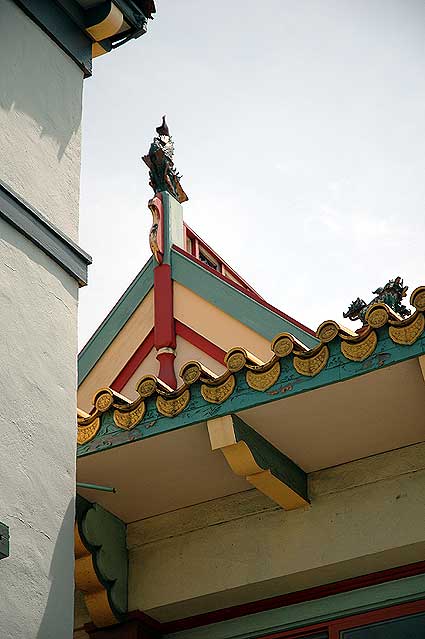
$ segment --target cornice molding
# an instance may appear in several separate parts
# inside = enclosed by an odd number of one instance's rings
[[[50,222],[40,213],[4,184],[0,182],[0,216],[31,241],[47,255],[54,260],[57,264],[77,281],[80,286],[86,286],[88,279],[88,266],[92,261],[91,257]]]

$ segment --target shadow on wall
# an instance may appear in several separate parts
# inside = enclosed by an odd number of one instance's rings
[[[72,499],[68,506],[58,535],[53,553],[49,571],[50,588],[45,610],[41,623],[35,638],[40,639],[71,639],[73,632],[73,598],[74,586],[73,571],[69,571],[70,563],[74,566],[74,537],[73,533],[75,512],[74,511],[74,499]]]
[[[80,128],[82,91],[76,91],[76,76],[81,83],[82,72],[78,68],[32,21],[23,14],[21,10],[7,0],[0,0],[0,109],[25,113],[35,122],[40,131],[40,137],[48,136],[56,142],[58,159],[61,159],[74,133]]]

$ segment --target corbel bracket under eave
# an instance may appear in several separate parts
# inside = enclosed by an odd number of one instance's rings
[[[97,504],[90,502],[77,494],[75,527],[74,531],[75,547],[75,586],[83,593],[86,605],[93,623],[99,627],[103,627],[115,624],[122,621],[127,610],[128,582],[128,556],[126,546],[126,528],[123,522]]]
[[[108,52],[109,48],[101,42],[106,43],[109,38],[119,32],[124,22],[124,16],[121,10],[111,1],[106,1],[86,11],[87,17],[86,32],[94,41],[92,47],[92,54],[93,58]]]
[[[307,476],[305,472],[241,419],[234,414],[207,421],[208,429],[212,450],[220,449],[234,473],[245,478],[250,483],[263,493],[285,509],[290,510],[308,505]]]

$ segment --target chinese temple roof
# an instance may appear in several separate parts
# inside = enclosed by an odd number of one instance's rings
[[[78,481],[115,485],[120,495],[101,494],[97,500],[127,523],[255,487],[285,509],[309,506],[307,473],[412,444],[423,439],[422,405],[425,398],[425,287],[416,288],[410,297],[413,313],[401,303],[408,290],[399,276],[376,291],[369,305],[358,297],[346,312],[348,318],[362,320],[362,326],[354,332],[329,319],[314,332],[269,304],[183,221],[183,192],[173,158],[174,148],[164,119],[146,159],[155,196],[148,203],[153,218],[149,239],[152,257],[79,355]],[[133,479],[143,467],[143,485]]]

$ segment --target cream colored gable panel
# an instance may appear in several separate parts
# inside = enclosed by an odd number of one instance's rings
[[[218,375],[226,371],[225,367],[198,348],[194,346],[178,335],[177,340],[176,357],[174,367],[179,386],[183,383],[178,374],[182,366],[190,360],[195,360],[200,362],[209,369]],[[159,365],[156,356],[156,350],[153,348],[143,361],[129,380],[120,392],[125,396],[133,400],[137,398],[136,386],[138,381],[145,375],[153,375],[157,376],[159,372]]]
[[[178,376],[180,370],[183,365],[189,361],[194,360],[200,362],[207,368],[218,375],[220,375],[226,370],[225,366],[221,364],[198,348],[190,343],[180,336],[177,336],[177,344],[175,364],[176,375]],[[181,377],[178,377],[179,386],[182,382]]]
[[[272,355],[269,342],[265,338],[205,300],[181,284],[174,282],[174,312],[176,318],[214,343],[225,351],[235,346],[242,346],[264,361],[268,361]]]
[[[152,348],[135,372],[120,392],[126,397],[134,401],[138,396],[136,389],[137,382],[145,375],[153,375],[157,376],[159,371],[159,364],[156,358],[156,349]]]
[[[153,327],[154,318],[153,311],[153,291],[150,291],[105,352],[98,361],[78,389],[78,408],[87,411],[91,409],[93,395],[99,388],[110,385],[120,372],[133,354],[143,341]]]

